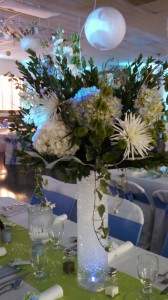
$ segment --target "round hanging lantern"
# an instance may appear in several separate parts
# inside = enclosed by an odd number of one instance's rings
[[[38,36],[37,38],[33,36],[25,36],[27,37],[23,37],[20,42],[21,49],[24,51],[26,51],[30,48],[36,52],[39,49],[40,43]]]
[[[93,11],[88,17],[85,23],[85,34],[88,41],[94,48],[101,50],[109,50],[114,48],[118,46],[122,41],[125,35],[126,29],[126,24],[124,18],[121,13],[117,10],[111,7],[102,7]]]

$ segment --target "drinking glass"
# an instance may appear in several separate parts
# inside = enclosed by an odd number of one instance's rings
[[[152,285],[153,283],[156,279],[158,274],[159,268],[159,263],[158,258],[156,255],[145,253],[146,254],[141,254],[138,256],[137,263],[137,272],[140,279],[140,281],[143,285],[143,289],[142,290],[143,294],[147,296],[147,299],[153,299],[151,300],[157,299],[157,295],[154,292],[152,288]]]
[[[50,235],[52,244],[52,249],[58,251],[56,250],[60,250],[62,247],[60,243],[61,239],[62,240],[64,233],[64,222],[65,221],[61,220],[54,219],[53,222]]]
[[[34,270],[34,274],[35,278],[41,281],[45,281],[46,279],[46,275],[45,270],[47,263],[47,245],[39,241],[35,241],[31,243],[33,244],[32,245],[30,253],[30,261],[32,266]]]

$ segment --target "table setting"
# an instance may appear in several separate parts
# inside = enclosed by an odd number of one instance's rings
[[[13,268],[17,272],[9,275],[14,277],[5,277],[10,280],[10,286],[11,288],[15,287],[15,280],[21,276],[23,276],[21,285],[11,291],[7,291],[1,295],[2,300],[10,299],[11,293],[13,298],[16,291],[17,295],[16,300],[22,300],[29,295],[36,295],[40,300],[47,299],[55,300],[60,297],[63,299],[107,299],[112,296],[117,300],[126,299],[125,296],[133,291],[138,291],[142,289],[140,281],[137,274],[137,259],[139,255],[146,251],[134,246],[132,243],[119,241],[114,239],[111,240],[111,250],[108,256],[109,266],[117,269],[119,293],[114,296],[115,289],[106,289],[106,295],[104,290],[99,293],[88,291],[79,287],[77,281],[77,257],[75,251],[74,261],[75,267],[74,272],[66,274],[63,270],[64,254],[64,250],[71,247],[77,247],[76,224],[68,220],[63,216],[65,223],[64,233],[61,241],[62,247],[60,250],[53,250],[52,241],[38,245],[38,240],[36,247],[40,247],[38,253],[42,253],[43,260],[46,259],[44,266],[45,271],[45,275],[43,279],[36,278],[34,274],[35,270],[31,261],[32,246],[33,242],[31,241],[28,228],[24,228],[11,221],[12,216],[8,218],[1,216],[2,222],[9,222],[12,227],[12,241],[9,243],[4,243],[0,242],[0,249],[5,247],[6,253],[0,257],[0,266]],[[166,294],[160,295],[160,291],[165,289],[167,285],[159,282],[166,279],[167,275],[161,274],[166,272],[166,267],[167,259],[159,256],[159,264],[160,268],[158,271],[159,275],[154,285],[158,289],[154,291],[159,299],[168,299]],[[22,210],[17,216],[21,219],[28,213]],[[20,284],[16,282],[16,286]]]

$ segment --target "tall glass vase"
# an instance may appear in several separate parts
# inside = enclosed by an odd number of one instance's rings
[[[104,221],[104,226],[108,226],[108,196],[104,196],[101,203],[95,191],[95,175],[93,171],[90,176],[82,179],[78,184],[77,212],[77,224],[78,238],[77,236],[78,244],[78,282],[79,286],[90,291],[100,291],[104,289],[104,285],[108,267],[108,254],[100,243],[95,232],[99,228],[100,224],[100,217],[96,209],[96,205],[105,204],[106,211],[103,217]],[[103,244],[107,245],[108,241],[107,240],[102,240]]]

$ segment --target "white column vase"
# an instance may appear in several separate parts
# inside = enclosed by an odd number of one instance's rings
[[[93,211],[94,213],[94,224],[97,229],[100,225],[100,217],[96,209],[94,210],[95,205],[104,204],[106,208],[106,211],[103,217],[104,219],[104,226],[108,226],[108,196],[104,196],[100,203],[100,201],[96,192],[96,204],[94,199],[95,183],[95,179],[93,171],[90,176],[82,179],[78,184],[77,212],[77,228],[78,234],[77,238],[78,242],[78,282],[79,286],[90,291],[100,291],[104,289],[104,285],[108,267],[108,254],[98,240],[97,236],[96,236],[93,224]],[[108,241],[107,240],[103,240],[104,245],[107,245]]]

